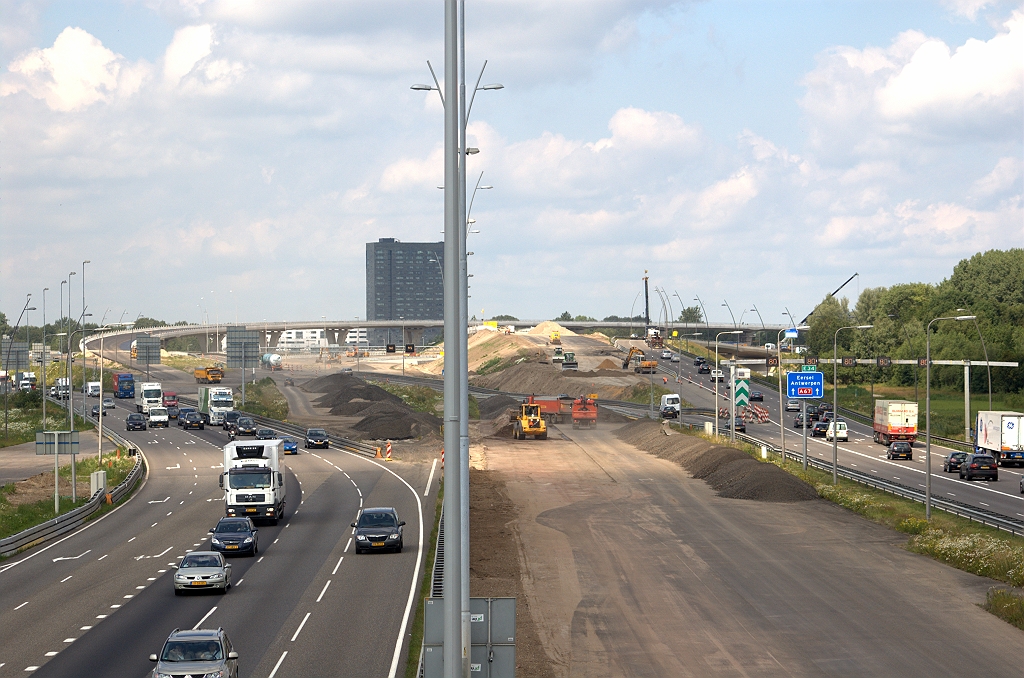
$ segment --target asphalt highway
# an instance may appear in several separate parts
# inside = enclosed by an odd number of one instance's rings
[[[153,668],[148,658],[174,628],[224,627],[240,654],[241,676],[324,675],[369,676],[391,676],[403,660],[406,621],[432,515],[433,502],[422,502],[427,470],[412,465],[392,466],[334,449],[287,457],[287,508],[278,526],[259,524],[259,556],[232,558],[234,587],[223,596],[210,592],[175,597],[170,579],[176,563],[189,551],[209,548],[207,533],[223,515],[222,492],[217,484],[226,437],[218,426],[188,433],[177,427],[126,433],[122,424],[134,401],[116,401],[118,407],[103,421],[140,446],[150,466],[144,486],[128,502],[60,540],[36,547],[0,563],[0,676],[22,675],[111,677],[142,676]],[[350,524],[363,506],[394,506],[406,522],[403,554],[353,555]],[[357,639],[340,645],[338,638]]]

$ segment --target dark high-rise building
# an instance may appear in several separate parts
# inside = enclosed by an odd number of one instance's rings
[[[442,320],[444,315],[443,280],[441,272],[443,268],[443,242],[425,243],[405,243],[393,238],[380,238],[378,242],[366,244],[366,319],[372,320]],[[400,322],[390,333],[386,330],[370,332],[370,344],[402,343]],[[440,329],[426,333],[425,341],[430,341],[441,333]]]

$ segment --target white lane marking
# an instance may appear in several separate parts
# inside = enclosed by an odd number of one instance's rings
[[[151,525],[151,528],[156,526],[158,523],[157,524],[156,522]]]
[[[147,581],[154,581],[157,579],[154,577],[151,577],[147,578]]]
[[[44,656],[48,657],[52,657],[57,655],[59,653],[56,651],[47,651]]]
[[[342,556],[339,560],[332,572],[332,576],[336,574],[344,558],[344,556]]]
[[[71,557],[63,557],[53,558],[52,561],[54,562],[70,560],[74,560],[78,559],[87,554],[91,552],[91,549],[82,553],[77,556]]]
[[[288,653],[286,650],[281,656],[278,661],[275,665],[272,671],[267,678],[273,678],[276,676],[277,672],[284,660]]]
[[[176,470],[181,468],[180,463],[179,463],[172,467],[169,466],[164,468],[167,470]]]
[[[343,550],[344,553],[347,553],[347,551],[352,542],[352,538],[349,538],[348,542],[347,542],[346,546]]]
[[[27,672],[31,672],[37,670],[38,670],[39,666],[29,666],[24,670]]]
[[[262,562],[262,561],[265,556],[261,556],[256,562],[258,563]]]
[[[433,461],[426,485],[423,496],[425,497],[428,496],[434,475],[438,460],[436,457]]]
[[[14,608],[14,610],[18,610],[27,605],[28,603],[28,601],[25,602]]]
[[[134,594],[127,594],[122,597],[125,599],[129,599],[133,598]]]
[[[169,512],[165,515],[169,516],[172,515],[172,512]]]
[[[135,540],[138,537],[133,537],[129,539],[128,542],[129,543]]]
[[[103,619],[107,618],[108,615],[103,614],[95,616],[98,619]]]
[[[89,630],[94,627],[90,626],[92,625],[86,625],[88,626],[84,626],[80,627],[80,630],[85,631]]]
[[[275,538],[275,539],[272,543],[272,544],[276,544],[279,540],[279,538]]]
[[[241,584],[244,580],[244,578],[242,578],[236,583],[232,586],[236,586],[241,585]]]
[[[294,642],[297,638],[309,617],[310,617],[311,613],[307,612],[304,618],[291,638],[290,642]]]
[[[69,575],[69,576],[61,580],[60,583],[63,583],[67,581],[73,577],[73,575]]]
[[[168,497],[163,500],[155,500],[147,502],[150,504],[158,504],[167,502],[170,498],[171,497]]]
[[[143,585],[139,585],[141,586],[136,586],[137,591],[138,590],[141,590],[147,588]]]
[[[67,638],[62,642],[67,643],[71,643],[75,641],[77,639],[75,638]]]
[[[208,611],[197,623],[193,628],[193,630],[199,629],[203,622],[207,620],[216,610],[218,606],[215,606]]]
[[[183,505],[184,501],[183,499],[180,503],[179,501],[179,505]]]
[[[320,602],[329,586],[331,584],[331,580],[327,580],[327,581],[316,601],[318,603]]]
[[[121,605],[119,604],[115,604],[110,606],[111,609],[117,609],[121,607]]]

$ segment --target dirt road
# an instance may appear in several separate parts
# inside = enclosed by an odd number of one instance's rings
[[[639,451],[611,435],[608,428],[576,432],[567,428],[547,441],[487,440],[486,468],[502,473],[518,514],[514,527],[520,539],[525,591],[542,642],[557,676],[818,676],[1019,676],[1024,634],[978,608],[992,581],[966,574],[901,549],[906,538],[821,500],[778,504],[720,498],[703,482],[692,478],[678,466]],[[983,651],[966,653],[960,647],[965,631],[982,640]]]

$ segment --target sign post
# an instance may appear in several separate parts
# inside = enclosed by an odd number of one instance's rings
[[[820,400],[823,396],[823,373],[815,371],[808,371],[808,368],[815,369],[814,365],[804,365],[801,372],[787,372],[787,389],[788,397],[801,400],[801,422],[803,430],[803,446],[802,459],[803,469],[807,470],[807,412],[806,403],[807,399],[816,398]]]

